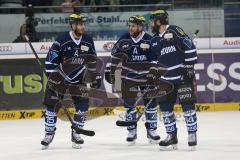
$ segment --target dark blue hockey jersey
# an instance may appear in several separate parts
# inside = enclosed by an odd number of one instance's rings
[[[46,68],[46,72],[48,75],[53,72],[59,72],[56,68],[68,61],[72,58],[87,54],[96,55],[96,53],[94,45],[92,38],[87,35],[83,34],[79,40],[75,39],[71,31],[69,32],[64,34],[56,38],[56,40],[52,45],[47,55],[45,62]],[[74,71],[67,75],[66,80],[70,83],[78,83],[80,78],[78,77],[82,75],[85,70],[85,66],[78,66]]]
[[[166,31],[163,33],[154,35],[151,41],[151,50],[155,55],[157,60],[158,58],[159,63],[167,67],[167,72],[164,76],[160,77],[165,80],[172,81],[179,81],[181,77],[183,69],[183,65],[189,65],[197,63],[197,51],[191,39],[190,38],[180,27],[172,25],[168,25]]]
[[[131,37],[130,33],[127,33],[121,36],[119,40],[116,43],[112,51],[112,67],[115,65],[113,61],[114,59],[114,55],[116,55],[120,53],[123,53],[127,55],[127,62],[122,64],[124,69],[122,72],[122,78],[133,78],[138,76],[149,71],[149,68],[145,67],[145,66],[141,64],[144,62],[151,62],[152,60],[152,56],[150,50],[150,44],[152,36],[148,34],[143,31],[139,37],[135,38]],[[137,67],[136,66],[130,63],[136,63],[134,62],[138,63],[141,68]]]
[[[117,53],[125,53],[128,57],[128,62],[142,62],[151,61],[152,58],[150,52],[150,43],[152,36],[144,32],[142,32],[142,33],[139,37],[135,38],[131,37],[129,32],[121,36],[119,40],[116,43],[112,51],[112,55],[116,54]]]

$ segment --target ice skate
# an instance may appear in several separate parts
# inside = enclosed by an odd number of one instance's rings
[[[166,138],[162,141],[160,141],[159,146],[160,146],[160,150],[177,150],[178,139],[177,138],[177,134],[168,134]]]

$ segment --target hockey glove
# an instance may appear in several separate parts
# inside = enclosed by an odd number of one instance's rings
[[[182,77],[181,80],[185,83],[186,83],[190,82],[191,83],[195,77],[194,65],[185,65],[183,71]]]
[[[92,88],[93,88],[97,89],[101,87],[101,83],[102,79],[101,75],[98,73],[96,77],[96,80],[91,83],[90,86]]]
[[[196,80],[194,70],[194,66],[192,65],[185,65],[184,68],[184,72],[182,76],[182,82],[178,88],[178,92],[177,90],[179,100],[181,104],[189,104],[196,103],[196,98],[197,100],[196,93]]]
[[[114,76],[111,72],[111,63],[107,63],[105,71],[105,79],[108,83],[113,84],[114,78]]]

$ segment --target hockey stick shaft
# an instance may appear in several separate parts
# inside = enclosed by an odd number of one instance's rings
[[[90,136],[94,136],[95,134],[95,132],[93,131],[89,131],[81,129],[75,126],[75,125],[72,118],[71,117],[65,105],[62,105],[65,113],[67,116],[71,124],[73,129],[75,129],[77,133],[86,134],[84,135]],[[26,35],[25,34],[25,39],[26,39],[33,53],[34,54],[37,61],[45,75],[47,75],[45,70],[44,66],[40,60],[40,59],[35,50],[28,36]]]
[[[30,40],[26,34],[25,37],[33,53],[34,54],[37,61],[45,75],[47,75],[45,70],[44,66],[40,60],[40,59],[35,50]],[[64,108],[64,112],[65,112],[68,118],[72,125],[73,123],[73,121],[67,110],[65,106],[62,108]]]
[[[124,121],[118,120],[116,123],[117,126],[125,127],[129,126],[134,125],[138,122],[149,106],[149,105],[152,101],[154,99],[150,99],[148,103],[146,105],[143,111],[139,113],[139,114],[135,121]],[[139,101],[143,99],[145,94],[147,93],[148,89],[150,89],[150,87],[148,87],[144,93],[138,98],[134,104],[134,107],[136,107]]]
[[[27,42],[29,45],[37,61],[45,75],[46,75],[45,67],[44,66],[40,60],[40,59],[35,50],[28,36],[26,34],[25,36],[25,40],[26,38]]]

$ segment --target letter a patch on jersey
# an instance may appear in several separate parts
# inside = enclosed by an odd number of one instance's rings
[[[134,54],[138,54],[137,48],[135,46],[133,53]]]
[[[74,54],[75,57],[80,56],[78,54],[78,50],[76,50]]]

